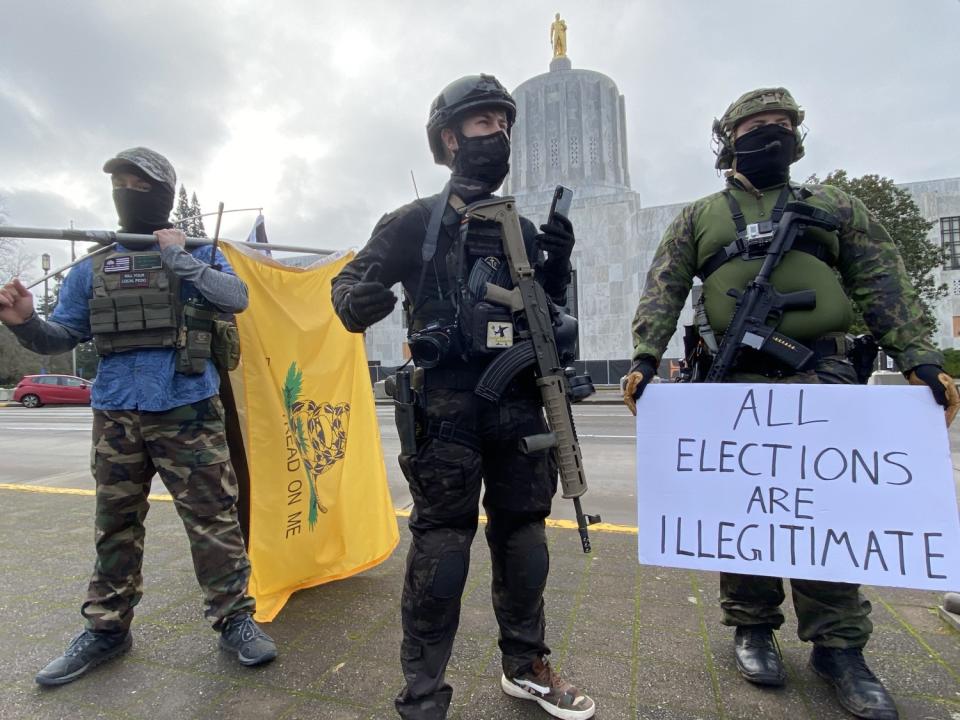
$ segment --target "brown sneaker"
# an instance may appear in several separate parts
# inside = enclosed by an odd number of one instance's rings
[[[596,709],[592,699],[580,691],[553,671],[548,661],[537,659],[528,670],[519,674],[512,678],[501,676],[501,688],[506,694],[516,698],[536,701],[539,706],[552,716],[564,720],[585,720],[593,717]]]

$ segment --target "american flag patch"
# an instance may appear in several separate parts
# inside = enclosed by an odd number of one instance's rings
[[[103,272],[108,273],[128,272],[131,268],[131,256],[124,255],[122,256],[117,256],[106,259],[103,266]]]

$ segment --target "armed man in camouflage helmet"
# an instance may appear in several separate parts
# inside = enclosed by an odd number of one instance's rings
[[[405,686],[394,702],[400,716],[409,720],[441,720],[447,716],[453,690],[444,678],[457,630],[481,495],[488,519],[485,532],[492,559],[492,600],[499,627],[503,672],[499,684],[505,695],[536,702],[550,715],[568,720],[585,720],[595,714],[594,702],[551,668],[545,638],[544,590],[549,570],[545,523],[557,485],[557,468],[551,453],[520,453],[519,438],[546,431],[542,403],[532,370],[520,372],[498,402],[482,398],[473,391],[501,345],[490,336],[494,307],[463,291],[479,276],[493,283],[511,283],[499,231],[472,221],[461,233],[463,204],[490,198],[502,183],[509,169],[510,132],[518,110],[512,96],[494,76],[480,74],[463,77],[447,85],[431,105],[426,137],[436,163],[451,168],[450,180],[441,194],[412,202],[381,218],[366,245],[331,283],[334,308],[347,330],[360,333],[392,312],[397,299],[389,288],[399,282],[405,289],[410,351],[424,381],[416,390],[418,402],[416,427],[408,427],[411,447],[401,447],[400,462],[414,502],[409,524],[411,536],[401,604],[403,635],[400,654]],[[571,277],[572,223],[560,214],[538,232],[528,219],[520,218],[524,244],[546,293],[561,306]],[[398,416],[401,438],[407,435]]]
[[[636,401],[655,374],[695,277],[702,279],[703,302],[712,332],[721,338],[733,316],[735,301],[727,291],[742,290],[756,277],[787,201],[802,201],[839,219],[835,233],[810,226],[773,271],[771,282],[778,291],[815,290],[815,309],[785,312],[776,330],[814,350],[814,363],[796,370],[758,351],[741,350],[725,382],[854,383],[858,381],[847,355],[851,347],[847,333],[853,319],[851,298],[861,310],[868,328],[913,384],[925,384],[944,408],[948,425],[960,405],[954,382],[942,371],[943,357],[929,342],[923,312],[894,242],[861,201],[832,186],[790,184],[789,166],[803,156],[802,111],[786,88],[765,88],[746,93],[733,103],[714,125],[718,168],[726,171],[726,188],[686,206],[667,230],[652,262],[633,322],[633,366],[624,380],[624,401],[636,415]],[[865,663],[862,651],[871,633],[870,604],[856,585],[795,579],[790,581],[802,640],[813,642],[812,669],[835,686],[840,704],[859,717],[879,719],[897,718],[894,702]],[[722,573],[721,588],[722,623],[735,627],[735,653],[738,671],[748,680],[759,685],[783,685],[786,673],[772,632],[782,624],[783,583],[777,578]]]
[[[111,177],[114,201],[122,232],[155,235],[158,243],[148,249],[132,251],[118,246],[115,251],[82,261],[67,275],[49,322],[36,317],[31,293],[16,279],[0,288],[0,319],[26,348],[42,354],[62,353],[93,337],[101,360],[93,389],[93,472],[96,482],[96,564],[82,608],[87,628],[71,642],[65,653],[44,667],[35,678],[42,685],[60,685],[73,681],[93,667],[131,649],[130,624],[143,591],[141,571],[150,479],[157,472],[169,491],[188,534],[197,578],[205,593],[206,616],[220,633],[220,646],[246,665],[258,665],[276,658],[276,644],[253,622],[254,600],[246,593],[250,567],[237,514],[237,481],[229,458],[217,372],[211,360],[211,329],[216,312],[239,313],[248,305],[247,289],[220,253],[211,258],[211,246],[185,251],[185,236],[167,221],[174,202],[176,175],[166,157],[140,146],[121,152],[103,166]]]

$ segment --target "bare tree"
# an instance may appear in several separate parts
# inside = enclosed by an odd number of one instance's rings
[[[22,241],[18,239],[6,238],[2,237],[2,228],[0,228],[0,282],[5,282],[14,277],[28,278],[31,266],[36,262],[36,256],[27,252]],[[2,197],[0,197],[0,226],[6,224],[7,217]]]

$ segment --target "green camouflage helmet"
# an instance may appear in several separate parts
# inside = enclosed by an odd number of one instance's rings
[[[720,169],[729,169],[732,165],[734,154],[733,145],[735,128],[746,119],[761,112],[778,111],[785,112],[791,119],[796,137],[796,149],[793,161],[799,160],[804,155],[803,136],[799,128],[804,120],[805,114],[788,90],[782,87],[776,88],[761,88],[745,93],[730,105],[719,120],[714,119],[713,128],[714,139],[717,144],[716,152],[717,156],[716,167]]]

